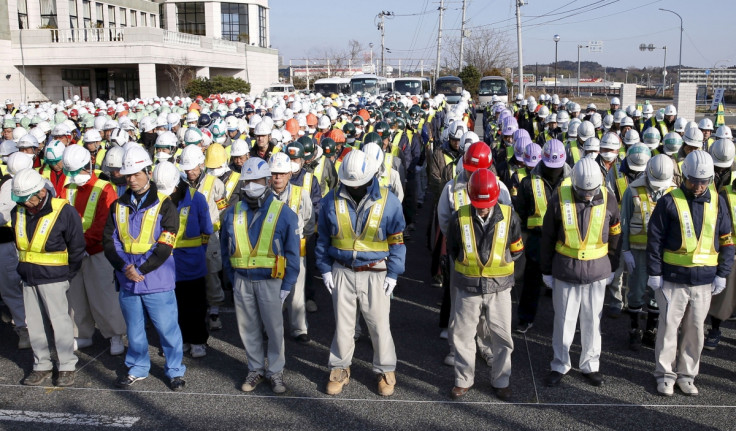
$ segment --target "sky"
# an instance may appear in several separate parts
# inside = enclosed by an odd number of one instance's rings
[[[736,0],[526,0],[522,12],[523,64],[553,63],[555,58],[554,35],[559,33],[558,60],[577,61],[577,45],[602,40],[603,51],[595,54],[581,48],[581,61],[594,61],[610,67],[662,67],[664,50],[639,52],[640,43],[653,44],[657,47],[667,46],[667,66],[678,65],[680,22],[676,15],[657,10],[661,8],[671,9],[683,17],[682,63],[687,66],[712,68],[736,65],[736,36],[731,19],[736,13]],[[375,25],[377,14],[382,11],[394,12],[395,16],[385,20],[385,45],[392,53],[386,55],[386,63],[395,65],[400,57],[404,63],[417,64],[422,58],[426,67],[433,67],[436,57],[439,0],[370,1],[288,0],[270,0],[271,46],[279,50],[285,64],[305,64],[300,59],[317,56],[327,50],[346,50],[350,39],[356,39],[366,47],[365,56],[369,56],[368,44],[373,43],[374,61],[380,54],[380,34]],[[493,28],[505,37],[516,63],[517,44],[514,0],[467,0],[466,27],[472,32],[474,28]],[[462,0],[446,0],[442,27],[443,37],[460,37]]]

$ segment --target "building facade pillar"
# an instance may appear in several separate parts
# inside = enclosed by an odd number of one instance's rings
[[[139,77],[140,97],[143,98],[157,97],[156,64],[150,63],[143,63],[139,65]]]

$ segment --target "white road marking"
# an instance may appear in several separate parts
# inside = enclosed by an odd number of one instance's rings
[[[0,421],[8,421],[38,423],[85,426],[99,426],[125,428],[129,428],[139,421],[140,417],[122,416],[113,416],[61,413],[15,410],[0,410]]]

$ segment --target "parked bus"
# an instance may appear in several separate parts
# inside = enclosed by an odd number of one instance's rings
[[[483,107],[491,103],[492,96],[497,96],[501,102],[508,103],[508,88],[506,79],[500,76],[486,76],[481,79],[479,87],[479,103],[481,107]]]
[[[393,85],[393,91],[400,93],[402,95],[420,95],[424,93],[431,93],[431,84],[429,78],[413,77],[408,77],[404,78],[395,78]]]
[[[435,89],[437,94],[443,94],[449,104],[457,104],[460,100],[464,89],[462,81],[458,76],[445,76],[439,78],[436,80]]]
[[[265,97],[282,97],[288,94],[294,94],[295,90],[294,86],[288,83],[277,83],[270,86],[263,90],[262,95]]]
[[[324,96],[328,96],[332,94],[346,94],[350,92],[350,79],[346,78],[323,78],[314,82],[313,88],[313,92],[322,94]]]
[[[356,74],[350,80],[350,92],[355,93],[360,92],[364,94],[378,95],[389,91],[387,79],[383,77],[372,74]]]

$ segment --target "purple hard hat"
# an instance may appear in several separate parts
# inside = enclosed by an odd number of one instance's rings
[[[528,131],[525,129],[519,128],[521,129],[516,130],[512,135],[514,140],[515,141],[519,139],[519,137],[524,136],[531,139],[531,138]]]
[[[522,137],[516,140],[515,140],[513,145],[514,151],[514,155],[516,159],[521,162],[524,162],[524,154],[526,147],[533,143],[529,137]],[[541,155],[541,149],[540,152]]]
[[[531,168],[535,167],[538,164],[542,157],[542,148],[535,143],[530,142],[525,148],[523,156],[523,160],[524,164]]]
[[[542,160],[547,167],[552,168],[560,168],[564,166],[566,159],[565,147],[562,142],[556,139],[551,139],[545,143],[543,150],[543,155]]]
[[[514,117],[510,116],[504,118],[502,124],[502,136],[512,136],[514,132],[518,131],[518,122]]]

